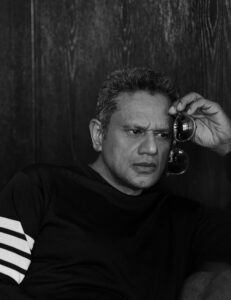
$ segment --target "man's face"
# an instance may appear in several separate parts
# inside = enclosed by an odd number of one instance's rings
[[[110,121],[106,135],[102,142],[102,149],[98,161],[98,165],[96,168],[99,172],[110,184],[126,194],[139,194],[142,190],[150,187],[158,181],[166,166],[169,151],[171,143],[171,119],[168,112],[170,101],[167,97],[159,93],[152,95],[145,91],[139,91],[132,93],[122,93],[116,98],[117,104],[117,109],[113,114]]]

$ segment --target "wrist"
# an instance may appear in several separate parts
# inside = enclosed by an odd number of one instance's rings
[[[216,152],[220,155],[223,156],[231,152],[231,141],[230,143],[224,144],[222,144],[216,147],[212,148],[212,150]]]

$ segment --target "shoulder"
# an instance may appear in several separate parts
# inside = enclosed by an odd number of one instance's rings
[[[50,164],[30,164],[21,169],[16,172],[9,178],[7,182],[1,189],[2,194],[9,193],[20,192],[32,190],[36,190],[40,192],[46,191],[46,193],[50,191],[55,182],[61,182],[65,178],[70,178],[75,175],[84,177],[86,172],[84,171],[86,167],[82,163],[75,166],[65,166]]]
[[[89,181],[91,180],[91,176],[89,173],[89,168],[86,164],[78,162],[80,163],[73,165],[69,166],[50,164],[35,164],[29,165],[24,168],[18,172],[17,177],[24,177],[24,181],[29,181],[33,185],[40,189],[44,189],[47,191],[52,193],[53,188],[57,189],[59,187],[65,187],[73,184],[77,187],[79,185],[86,184],[89,186]]]
[[[79,165],[69,166],[50,164],[32,164],[25,167],[17,173],[26,176],[36,183],[37,182],[38,183],[44,181],[51,181],[55,178],[61,176],[68,176],[68,174],[72,174],[80,175],[84,176],[84,171],[86,167],[84,164],[77,164]]]

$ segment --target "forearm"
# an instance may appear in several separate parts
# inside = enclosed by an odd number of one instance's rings
[[[221,144],[217,147],[213,148],[210,149],[212,150],[223,156],[228,155],[230,152],[231,154],[231,141],[228,142],[223,144]]]

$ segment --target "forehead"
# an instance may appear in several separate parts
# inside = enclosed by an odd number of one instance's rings
[[[117,104],[117,110],[114,114],[114,118],[124,122],[136,122],[138,121],[144,123],[153,123],[163,124],[163,126],[167,126],[165,125],[169,123],[170,116],[169,118],[168,112],[171,102],[168,97],[160,93],[151,94],[146,91],[139,91],[131,93],[122,93],[116,98]]]

